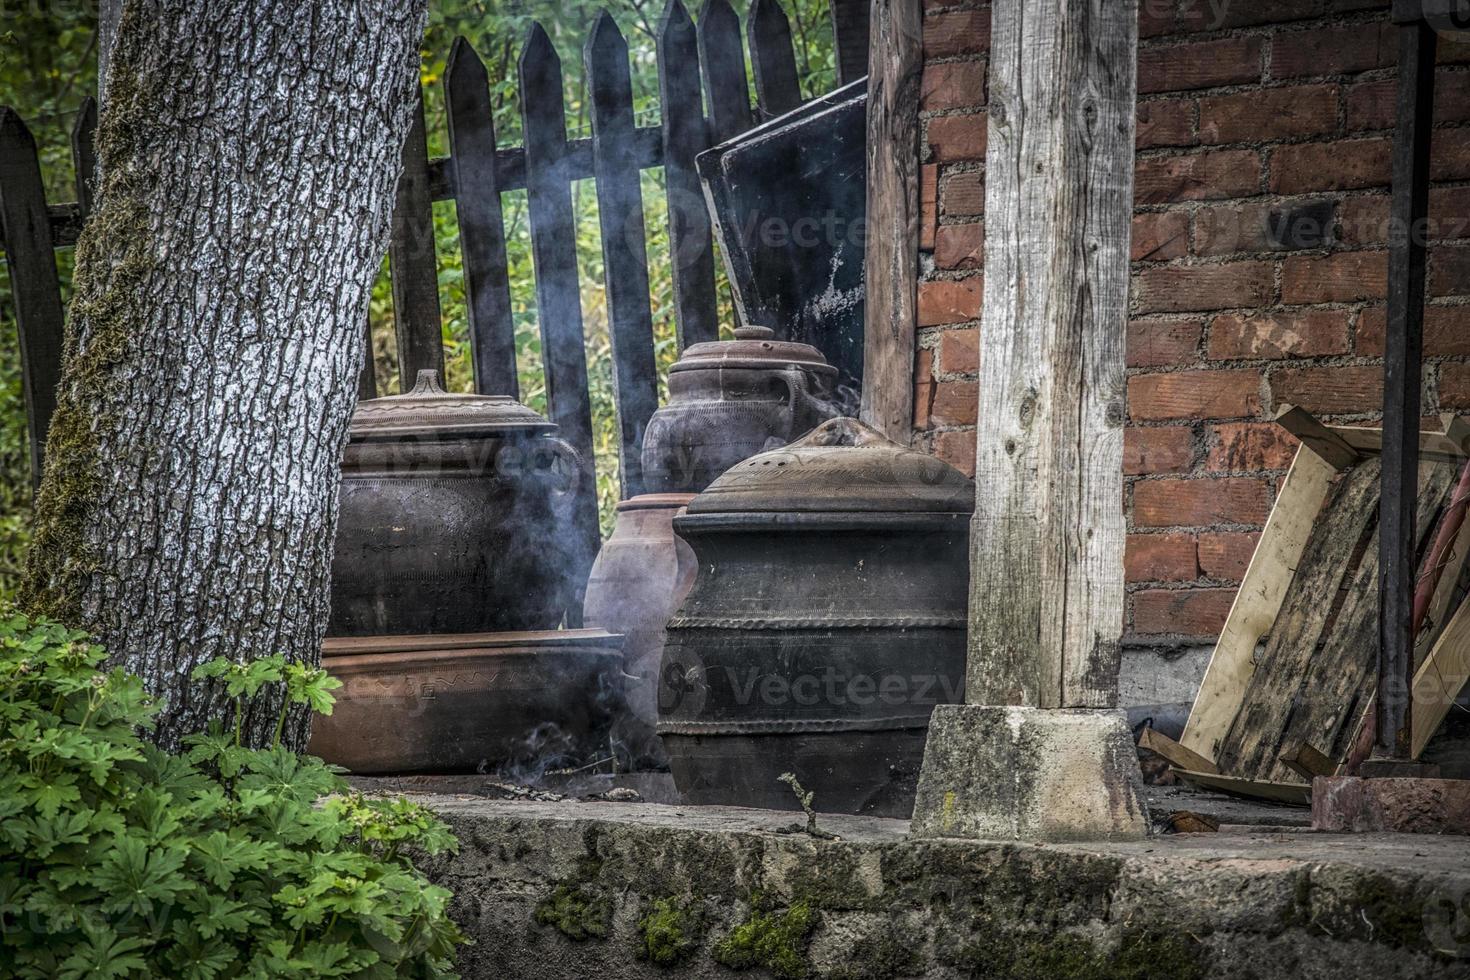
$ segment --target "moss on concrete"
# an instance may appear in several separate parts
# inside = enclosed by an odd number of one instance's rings
[[[1104,949],[1082,934],[1063,932],[1017,931],[986,922],[972,939],[964,943],[947,958],[951,965],[967,968],[977,980],[1200,980],[1208,974],[1204,946],[1189,938],[1150,930],[1126,933],[1116,949]]]
[[[574,874],[556,883],[550,894],[538,902],[533,913],[534,921],[540,925],[553,927],[572,940],[604,939],[611,933],[614,904],[611,896],[598,884],[604,862],[596,853],[596,836],[588,842],[590,853],[580,858]]]
[[[893,980],[897,978],[923,975],[927,965],[927,959],[923,954],[927,937],[919,930],[907,930],[897,925],[890,924],[874,932],[860,936],[851,946],[845,958],[845,964],[824,972],[824,980]]]
[[[534,912],[534,919],[538,924],[553,927],[572,940],[602,939],[607,937],[611,929],[613,906],[608,896],[591,891],[587,886],[563,883],[557,885],[551,894],[538,903]]]
[[[807,954],[808,938],[816,926],[818,913],[807,902],[799,901],[780,911],[766,912],[754,907],[746,921],[735,927],[714,949],[713,956],[716,962],[735,970],[762,968],[785,980],[799,980],[811,974],[811,966]],[[751,904],[759,906],[758,899]]]
[[[648,960],[659,966],[673,967],[690,958],[698,948],[701,930],[699,916],[690,913],[675,897],[655,899],[638,922],[638,933],[640,941],[637,952],[638,958]]]

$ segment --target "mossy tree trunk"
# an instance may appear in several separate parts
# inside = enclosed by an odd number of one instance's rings
[[[295,661],[316,662],[325,627],[340,458],[364,353],[362,322],[368,292],[385,250],[401,146],[410,120],[426,0],[127,0],[113,47],[97,144],[102,174],[95,213],[78,245],[63,378],[49,440],[24,606],[90,630],[166,704],[155,737],[166,747],[230,713],[223,690],[188,680],[195,665],[221,654],[244,659],[280,652]],[[253,706],[244,725],[254,743],[270,738],[277,706],[265,699]],[[288,742],[304,745],[309,718],[296,713],[287,724]]]

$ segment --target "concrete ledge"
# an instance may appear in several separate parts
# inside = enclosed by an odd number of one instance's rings
[[[1250,836],[1196,835],[1094,845],[909,839],[906,821],[831,816],[819,823],[841,841],[779,832],[793,821],[792,814],[750,810],[607,803],[533,803],[423,797],[455,827],[463,850],[431,868],[437,878],[456,890],[454,914],[477,943],[460,960],[467,977],[598,978],[779,976],[832,978],[979,977],[1191,980],[1205,977],[1470,978],[1470,851],[1461,839],[1288,833]]]

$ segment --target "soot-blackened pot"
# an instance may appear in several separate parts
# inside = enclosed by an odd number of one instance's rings
[[[944,461],[903,448],[853,419],[832,419],[792,445],[741,462],[700,494],[672,524],[699,560],[694,587],[669,624],[659,685],[659,731],[678,788],[690,804],[737,804],[746,807],[795,808],[795,795],[778,777],[790,770],[816,797],[816,810],[909,817],[933,705],[963,700],[970,515],[975,507],[974,483]]]
[[[422,371],[411,393],[361,402],[354,417],[343,462],[337,537],[333,564],[330,636],[367,636],[555,629],[581,586],[574,571],[582,567],[568,515],[581,467],[573,447],[553,436],[555,425],[508,397],[444,393],[434,371]]]
[[[792,771],[814,796],[816,810],[909,817],[930,714],[937,703],[963,701],[968,580],[968,528],[974,505],[973,483],[936,458],[905,449],[852,419],[835,419],[790,446],[739,463],[692,501],[673,526],[695,551],[699,569],[694,587],[668,626],[660,675],[658,728],[678,788],[687,802],[793,809],[798,801],[778,776]]]
[[[332,714],[315,719],[308,751],[359,774],[494,772],[517,778],[539,775],[544,769],[579,765],[606,757],[608,729],[621,706],[620,638],[600,630],[583,630],[442,636],[328,638],[323,645],[322,666],[343,683]]]
[[[669,402],[653,415],[646,430],[641,457],[645,490],[657,493],[697,493],[730,467],[760,452],[787,444],[838,412],[830,402],[836,371],[813,346],[776,340],[769,327],[738,327],[734,340],[693,344],[669,370]]]

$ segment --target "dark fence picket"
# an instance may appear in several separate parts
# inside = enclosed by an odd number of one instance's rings
[[[797,108],[802,102],[792,37],[789,21],[778,0],[755,0],[748,13],[747,32],[758,102],[762,121],[777,117]]]
[[[370,311],[365,309],[363,317],[365,329],[365,354],[363,367],[359,375],[358,392],[359,401],[372,399],[378,397],[376,378],[376,369],[372,335],[372,327]]]
[[[475,387],[479,393],[519,397],[515,341],[503,219],[497,175],[495,130],[488,75],[481,59],[464,37],[457,37],[452,46],[445,74],[446,111],[462,262],[466,286],[467,308]]]
[[[432,369],[444,374],[441,316],[437,286],[437,263],[429,186],[427,143],[422,93],[420,89],[414,111],[414,119],[403,149],[403,171],[398,181],[389,248],[389,258],[399,359],[400,391],[410,391],[420,370]]]
[[[582,455],[583,467],[574,516],[576,532],[587,547],[587,562],[595,554],[599,538],[590,401],[578,276],[576,234],[570,182],[565,163],[567,151],[561,63],[543,27],[533,24],[518,63],[524,143],[524,161],[537,307],[550,418],[560,427],[560,434]]]
[[[868,74],[870,39],[871,0],[830,0],[830,8],[837,59],[837,83],[839,87],[863,77]]]
[[[95,150],[95,133],[97,122],[97,105],[94,97],[88,96],[82,102],[71,133],[71,147],[74,170],[74,181],[79,213],[79,224],[84,224],[93,211],[94,190],[98,174]]]
[[[628,47],[612,16],[604,10],[598,15],[584,49],[584,63],[590,95],[595,174],[614,371],[614,401],[619,430],[620,479],[624,498],[642,493],[641,450],[643,433],[658,404],[646,241],[639,169],[630,148],[635,127]]]
[[[710,145],[702,104],[697,29],[681,0],[669,0],[660,20],[657,43],[657,60],[662,118],[663,162],[670,229],[670,252],[676,319],[677,344],[680,351],[692,344],[717,340],[718,330],[712,228],[694,158]]]
[[[709,109],[712,142],[723,142],[753,127],[755,120],[750,103],[741,28],[738,16],[728,0],[706,0],[698,22],[699,54]]]
[[[50,217],[47,208],[36,143],[26,125],[12,109],[0,105],[0,230],[14,303],[22,365],[22,383],[28,423],[33,482],[39,483],[44,443],[55,408],[62,364],[63,312]]]

